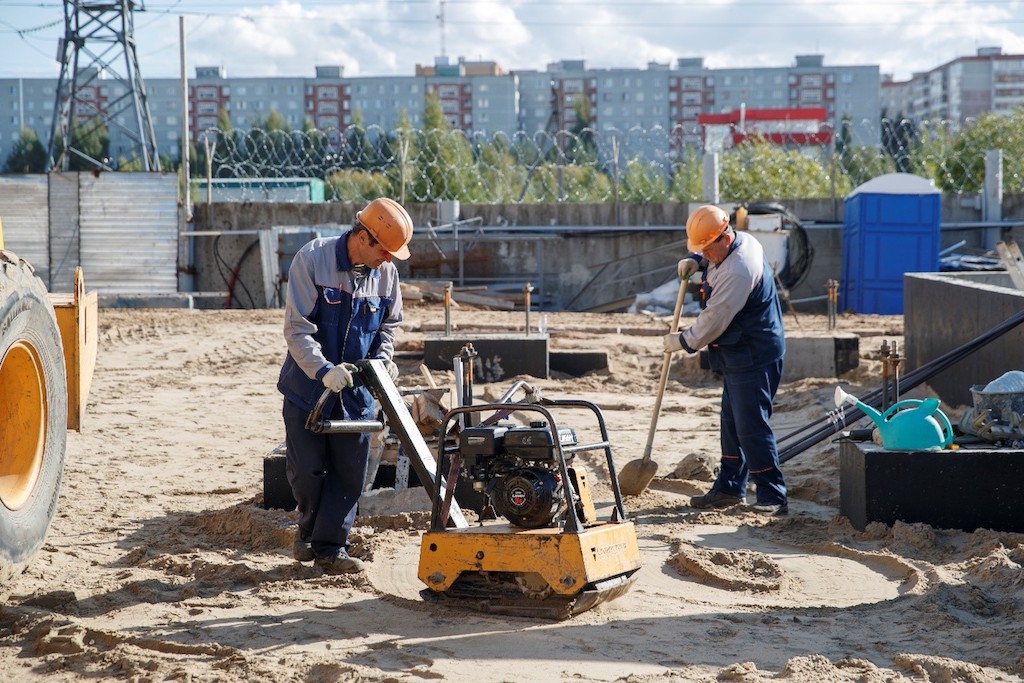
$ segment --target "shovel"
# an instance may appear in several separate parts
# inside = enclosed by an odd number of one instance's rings
[[[658,464],[651,459],[652,448],[663,395],[666,387],[672,356],[671,352],[665,352],[652,416],[647,441],[642,458],[630,461],[623,467],[618,476],[620,490],[623,495],[635,496],[640,494],[646,489],[657,473]],[[686,291],[686,282],[680,282],[671,328],[671,333],[677,333],[681,311]]]

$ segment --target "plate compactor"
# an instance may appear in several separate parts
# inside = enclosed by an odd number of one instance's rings
[[[531,388],[524,402],[511,401],[521,381],[497,403],[472,405],[472,363],[462,366],[463,404],[448,411],[441,428],[435,460],[381,361],[360,361],[361,377],[378,398],[391,430],[395,433],[432,499],[430,528],[422,535],[418,576],[427,587],[421,593],[426,599],[442,600],[490,613],[563,620],[628,592],[641,565],[634,524],[626,520],[606,427],[599,408],[589,401],[540,399]],[[614,502],[605,520],[598,517],[586,469],[573,465],[577,452],[601,451]],[[558,425],[554,412],[566,409],[589,410],[601,439],[592,443],[579,443],[575,429]],[[453,494],[466,488],[484,496],[478,522],[470,526]],[[530,418],[526,426],[505,419],[514,413]]]

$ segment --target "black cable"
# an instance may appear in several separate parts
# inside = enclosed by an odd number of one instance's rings
[[[214,240],[214,248],[213,250],[218,272],[226,288],[227,296],[224,307],[231,308],[233,302],[237,302],[240,308],[244,308],[243,302],[234,295],[234,284],[237,273],[236,268],[241,265],[242,260],[251,250],[254,246],[258,245],[258,240],[249,245],[234,268],[226,260],[221,253],[219,244],[223,234],[218,234]],[[251,308],[255,308],[255,301],[243,282],[242,287],[249,299]]]
[[[255,300],[243,281],[238,276],[239,272],[244,261],[254,248],[260,246],[258,238],[247,247],[239,258],[231,272],[231,279],[228,287],[229,291],[229,302],[234,296],[234,285],[240,283],[242,288],[250,302],[250,308],[255,309],[256,307]]]

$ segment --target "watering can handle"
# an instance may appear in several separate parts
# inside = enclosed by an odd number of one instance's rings
[[[945,432],[945,437],[942,444],[943,449],[949,447],[953,441],[953,429],[947,416],[938,407],[939,403],[937,399],[932,398],[923,400],[915,399],[906,399],[898,402],[885,411],[882,416],[882,421],[887,421],[893,413],[905,407],[914,406],[919,406],[924,403],[929,402],[934,402],[935,408],[932,414],[938,417]]]
[[[899,410],[910,407],[918,407],[924,402],[919,399],[904,399],[892,405],[882,413],[881,418],[884,421],[888,421],[893,414]]]
[[[949,419],[942,411],[937,408],[935,412],[936,416],[939,418],[946,433],[946,437],[942,443],[943,448],[947,448],[952,445],[954,436],[953,435],[953,429]]]

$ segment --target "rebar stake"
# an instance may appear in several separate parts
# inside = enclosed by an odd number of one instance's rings
[[[444,293],[445,336],[450,337],[452,333],[451,312],[453,283],[449,281],[445,284]]]
[[[523,288],[525,315],[525,330],[527,335],[531,335],[531,325],[530,320],[531,306],[531,293],[535,290],[528,281]]]
[[[881,407],[883,411],[889,408],[890,402],[889,370],[890,370],[889,362],[890,348],[887,340],[883,339],[880,352],[882,365],[882,393],[881,397],[882,403]]]

